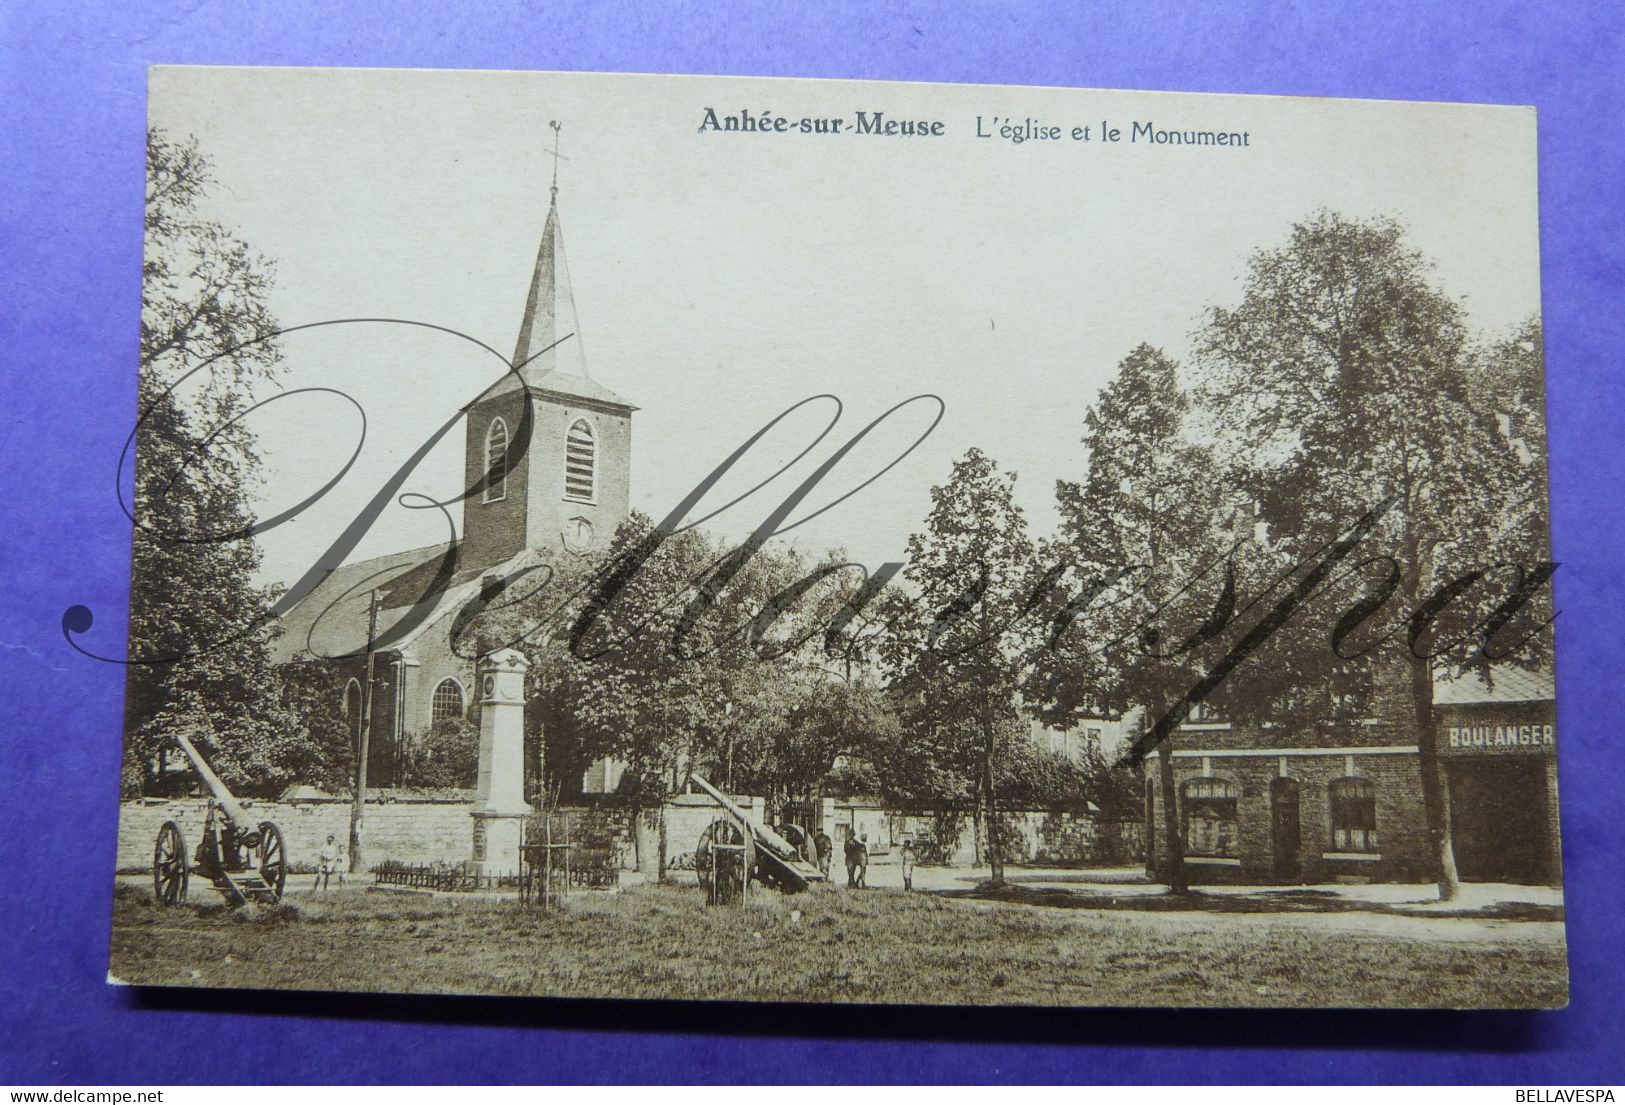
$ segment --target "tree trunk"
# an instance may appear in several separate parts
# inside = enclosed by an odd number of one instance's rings
[[[1429,835],[1430,855],[1434,864],[1440,901],[1453,901],[1459,892],[1459,881],[1453,849],[1453,833],[1448,780],[1439,751],[1439,729],[1433,708],[1433,682],[1430,660],[1412,656],[1408,659],[1423,800]]]
[[[1002,832],[997,805],[994,775],[995,735],[990,712],[984,711],[983,726],[984,732],[983,783],[988,831],[987,835],[991,885],[1001,887],[1004,883],[1004,866],[1002,850]]]
[[[1157,751],[1166,845],[1162,853],[1163,881],[1167,883],[1171,893],[1180,894],[1189,891],[1179,821],[1179,805],[1172,759],[1171,737],[1165,737]]]

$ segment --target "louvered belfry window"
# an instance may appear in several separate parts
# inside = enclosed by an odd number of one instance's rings
[[[595,438],[591,427],[585,420],[577,419],[569,428],[566,444],[564,492],[567,499],[590,501],[594,498],[595,486]]]
[[[509,440],[507,428],[503,419],[499,417],[493,419],[488,428],[485,445],[486,459],[486,477],[483,498],[484,503],[505,499]]]

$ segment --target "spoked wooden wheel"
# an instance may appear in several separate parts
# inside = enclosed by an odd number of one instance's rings
[[[175,822],[169,820],[161,828],[156,841],[154,853],[154,896],[158,903],[167,906],[173,906],[185,900],[189,881],[189,865],[181,832]]]
[[[703,831],[695,854],[697,871],[702,886],[706,889],[708,902],[714,904],[736,904],[742,900],[755,864],[755,846],[753,838],[731,819],[724,818],[714,822]]]
[[[284,841],[279,829],[274,823],[268,821],[260,823],[260,875],[275,900],[280,900],[283,894],[287,871],[287,863]]]

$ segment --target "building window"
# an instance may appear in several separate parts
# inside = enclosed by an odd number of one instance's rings
[[[566,441],[564,492],[566,499],[593,501],[595,489],[595,438],[592,428],[585,419],[577,419],[569,428]]]
[[[488,503],[505,499],[508,467],[508,455],[509,439],[507,427],[503,419],[497,416],[489,425],[485,441],[485,487],[483,501]]]
[[[1333,849],[1340,852],[1359,853],[1376,853],[1379,849],[1376,821],[1374,789],[1370,781],[1363,778],[1346,777],[1333,780],[1329,786],[1329,795]]]
[[[444,721],[462,719],[464,712],[464,695],[461,687],[455,679],[447,678],[439,683],[433,694],[431,724],[438,724]]]
[[[1230,725],[1230,718],[1222,703],[1211,696],[1209,699],[1192,704],[1188,711],[1184,725],[1213,728]]]
[[[1184,837],[1185,855],[1193,857],[1232,858],[1238,857],[1237,806],[1237,792],[1232,784],[1223,779],[1205,777],[1187,781],[1181,789],[1184,818]]]

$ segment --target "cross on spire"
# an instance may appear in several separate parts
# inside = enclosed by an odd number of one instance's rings
[[[550,198],[556,200],[558,188],[558,164],[560,160],[569,160],[559,153],[561,122],[552,119],[548,124],[554,132],[554,140],[552,148],[544,147],[544,152],[550,152],[553,156],[553,166]]]

